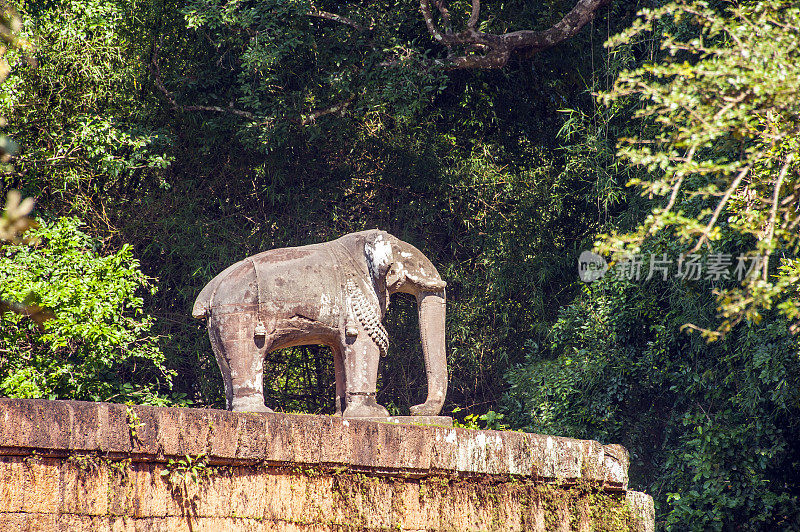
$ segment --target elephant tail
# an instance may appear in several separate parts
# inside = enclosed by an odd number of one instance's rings
[[[194,303],[192,311],[192,315],[194,318],[203,319],[209,316],[211,308],[211,301],[218,285],[219,285],[219,278],[217,277],[207,284],[200,293]]]
[[[201,291],[194,303],[192,311],[192,317],[200,319],[205,319],[210,315],[213,304],[213,299],[218,287],[231,271],[240,266],[241,261],[230,266],[223,271],[211,280]]]

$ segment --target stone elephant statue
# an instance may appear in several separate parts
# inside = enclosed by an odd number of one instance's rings
[[[346,417],[386,417],[389,412],[375,401],[379,359],[388,349],[388,336],[381,322],[389,304],[389,296],[397,291],[412,294],[417,298],[422,348],[426,368],[428,389],[426,403],[411,407],[412,415],[436,416],[440,413],[445,398],[448,380],[445,344],[445,283],[429,259],[415,247],[383,231],[369,230],[345,235],[333,241],[299,247],[269,250],[247,258],[228,267],[205,286],[195,301],[192,316],[206,320],[212,347],[223,377],[228,410],[270,412],[263,402],[263,362],[267,352],[292,346],[318,344],[329,346],[333,350],[336,385],[336,412]]]

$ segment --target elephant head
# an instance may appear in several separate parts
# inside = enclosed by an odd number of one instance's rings
[[[365,253],[370,274],[383,306],[388,305],[388,296],[397,292],[407,293],[416,297],[418,308],[421,343],[426,368],[428,391],[425,403],[411,407],[411,414],[432,416],[439,415],[444,403],[448,381],[445,339],[445,292],[446,282],[442,280],[437,270],[430,260],[417,248],[385,232],[377,232],[372,238],[368,238],[365,244]]]

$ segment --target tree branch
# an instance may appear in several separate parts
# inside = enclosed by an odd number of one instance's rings
[[[780,196],[780,190],[784,179],[792,161],[791,153],[786,159],[777,179],[774,187],[773,198],[768,226],[768,235],[766,240],[768,243],[768,251],[771,252],[775,247],[773,240],[774,236],[775,224]],[[762,278],[765,282],[768,280],[769,258],[769,252],[764,256],[762,274]]]
[[[718,218],[732,195],[738,188],[742,180],[749,172],[752,169],[753,163],[751,163],[742,168],[727,189],[713,212],[711,217],[696,244],[688,253],[694,253],[700,249],[704,243],[708,241],[711,231],[715,225]],[[756,154],[751,160],[756,162],[767,150],[765,149]]]
[[[472,0],[472,8],[470,17],[467,22],[467,28],[474,29],[478,21],[479,16],[480,12],[480,0]]]
[[[421,11],[427,28],[432,37],[439,42],[444,43],[444,38],[443,36],[434,23],[434,22],[430,7],[429,0],[420,0],[420,11]]]
[[[611,2],[611,0],[579,0],[575,7],[557,23],[547,30],[541,31],[532,31],[526,30],[509,33],[503,36],[508,42],[514,42],[515,49],[525,49],[526,53],[535,53],[551,47],[575,35],[588,23],[594,19],[598,10]]]
[[[579,0],[573,9],[558,22],[546,30],[541,31],[523,30],[501,34],[487,34],[475,30],[480,12],[480,0],[472,0],[472,10],[464,31],[455,34],[448,29],[443,33],[436,25],[430,5],[430,0],[420,0],[420,9],[428,31],[433,38],[449,49],[454,46],[466,46],[472,49],[482,49],[486,52],[482,54],[466,54],[449,59],[448,69],[495,69],[504,67],[513,53],[521,54],[526,59],[541,51],[550,48],[575,35],[596,16],[598,10],[613,0]],[[442,15],[442,19],[445,25],[449,25],[449,14],[443,4],[444,0],[436,0],[437,7]]]
[[[665,213],[670,211],[674,205],[685,176],[685,172],[681,172],[679,177],[673,187],[670,198],[666,207],[664,211]],[[694,144],[690,149],[685,157],[685,163],[690,164],[693,159],[696,147]]]
[[[252,121],[259,125],[270,125],[276,121],[272,118],[259,117],[251,112],[234,108],[231,102],[228,107],[197,105],[184,106],[177,103],[173,95],[165,86],[162,80],[158,59],[159,46],[156,46],[149,69],[153,75],[155,85],[163,94],[174,110],[183,112],[196,111],[205,111],[232,114]],[[313,110],[294,119],[288,121],[304,126],[314,122],[319,118],[326,115],[345,111],[355,98],[354,94],[344,101],[325,108]]]
[[[207,111],[224,113],[228,113],[255,121],[258,121],[258,117],[252,113],[234,108],[232,102],[226,107],[197,105],[189,106],[183,106],[178,104],[173,95],[165,86],[161,78],[159,62],[159,57],[160,43],[154,47],[153,57],[148,68],[153,75],[155,85],[164,95],[172,107],[178,111]],[[264,119],[258,122],[261,125],[270,123],[272,119]]]
[[[335,22],[349,26],[358,31],[363,32],[368,32],[370,29],[358,23],[347,17],[333,13],[319,10],[311,3],[311,9],[308,13],[308,16],[319,18]]]
[[[444,4],[444,0],[435,0],[435,4],[441,15],[445,28],[445,32],[449,34],[452,33],[452,27],[450,19],[450,15],[449,11]]]
[[[352,95],[344,101],[329,107],[312,111],[311,113],[303,115],[297,122],[301,125],[307,125],[314,122],[322,116],[339,112],[344,112],[347,108],[355,99],[355,95]]]

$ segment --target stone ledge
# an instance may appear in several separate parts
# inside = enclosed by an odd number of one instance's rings
[[[0,399],[0,455],[27,455],[33,451],[46,455],[85,453],[126,456],[135,461],[165,461],[172,457],[206,454],[212,464],[236,464],[259,463],[272,466],[290,463],[299,467],[346,468],[351,471],[419,477],[434,475],[457,476],[483,475],[590,483],[605,491],[626,491],[628,484],[628,452],[619,445],[603,445],[595,441],[504,431],[487,431],[415,425],[401,425],[328,416],[273,413],[237,413],[208,409],[166,408],[71,401],[55,401],[28,399]]]
[[[101,532],[110,531],[197,532],[290,530],[294,532],[375,531],[501,531],[606,530],[610,532],[654,532],[653,500],[648,495],[626,490],[628,458],[624,447],[530,434],[387,423],[309,415],[229,413],[224,411],[149,407],[63,401],[0,399],[0,530]],[[208,458],[192,462],[184,457],[203,454]]]
[[[453,418],[446,416],[388,416],[390,417],[380,418],[376,417],[356,418],[355,421],[372,421],[395,424],[408,425],[429,425],[449,428],[453,426]],[[354,418],[347,418],[351,420]]]

